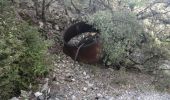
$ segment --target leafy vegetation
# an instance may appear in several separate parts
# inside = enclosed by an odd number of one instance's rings
[[[0,14],[0,96],[1,100],[4,100],[9,98],[10,97],[15,95],[15,96],[19,94],[21,89],[28,89],[31,84],[33,87],[37,85],[35,79],[46,74],[47,74],[49,65],[48,61],[49,59],[47,55],[47,48],[48,46],[46,42],[41,36],[41,35],[35,27],[31,27],[26,23],[22,21],[16,19],[15,11],[14,11],[12,6],[8,6],[7,2],[5,2],[6,6],[3,6],[3,9]],[[1,2],[0,0],[1,8],[4,3],[4,0],[2,0]]]
[[[92,15],[87,16],[87,22],[94,25],[96,28],[100,30],[102,42],[104,47],[103,50],[104,51],[106,56],[105,55],[104,62],[107,64],[117,64],[122,61],[124,61],[127,55],[131,49],[133,49],[137,42],[135,41],[140,41],[140,38],[139,38],[142,34],[143,31],[141,26],[138,22],[133,14],[129,12],[123,11],[120,12],[116,11],[112,12],[108,10],[104,10],[106,11],[99,11]]]
[[[134,8],[136,6],[143,6],[147,3],[148,3],[149,0],[123,0],[121,1],[129,5],[130,8]]]

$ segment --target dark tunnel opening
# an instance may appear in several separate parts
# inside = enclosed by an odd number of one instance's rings
[[[99,38],[99,31],[92,26],[94,25],[90,25],[84,22],[81,22],[74,24],[69,27],[65,32],[63,37],[64,41],[64,45],[63,50],[64,53],[72,58],[72,59],[86,63],[96,63],[100,60],[101,48],[101,42]],[[91,38],[87,39],[87,41],[83,41],[83,43],[84,45],[80,48],[79,49],[80,45],[76,46],[70,45],[68,43],[71,39],[78,35],[80,35],[85,32],[93,32],[97,33],[96,37],[95,37],[96,39]],[[77,57],[76,55],[77,53]]]

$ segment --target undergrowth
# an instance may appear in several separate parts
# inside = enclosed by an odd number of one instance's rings
[[[50,57],[48,57],[47,49],[48,45],[45,40],[41,37],[41,35],[35,27],[30,27],[27,23],[16,19],[15,11],[13,7],[8,3],[8,1],[4,2],[3,0],[1,1],[0,2],[2,10],[1,8],[0,19],[0,100],[4,100],[8,99],[13,96],[17,96],[20,94],[20,90],[26,90],[32,88],[36,89],[36,82],[37,84],[36,78],[41,77],[47,74],[50,66],[49,61]]]
[[[103,45],[103,51],[105,56],[104,57],[103,61],[108,65],[114,64],[118,64],[126,59],[126,57],[131,50],[134,49],[138,42],[142,41],[140,40],[143,34],[142,35],[143,30],[141,25],[138,22],[133,14],[127,11],[112,11],[106,10],[104,11],[99,11],[93,14],[94,15],[89,15],[86,17],[86,21],[91,24],[95,26],[95,28],[99,29],[100,31],[100,35]]]

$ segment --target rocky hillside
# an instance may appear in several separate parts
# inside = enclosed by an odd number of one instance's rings
[[[141,0],[138,0],[138,2],[125,0],[120,1],[118,0],[114,0],[111,3],[106,0],[81,0],[83,1],[75,0],[12,0],[16,8],[17,18],[25,21],[31,25],[37,26],[46,38],[55,41],[55,45],[52,46],[49,51],[56,56],[55,59],[53,68],[49,74],[49,76],[43,80],[39,85],[39,90],[35,91],[27,91],[21,90],[21,97],[12,98],[12,100],[27,98],[43,100],[65,100],[69,99],[74,100],[116,100],[152,100],[150,99],[159,100],[170,100],[170,87],[169,83],[170,75],[170,41],[170,0],[155,0],[142,2]],[[66,55],[62,52],[63,40],[63,35],[67,28],[71,25],[81,21],[85,21],[87,16],[93,15],[98,11],[105,10],[109,10],[113,11],[120,11],[126,9],[126,11],[133,13],[137,19],[143,27],[145,33],[142,35],[141,40],[142,40],[138,45],[128,56],[129,59],[124,63],[113,66],[110,64],[104,64],[108,66],[107,67],[103,64],[89,65],[78,62],[75,63],[73,59]],[[115,70],[115,66],[120,66],[120,70]]]

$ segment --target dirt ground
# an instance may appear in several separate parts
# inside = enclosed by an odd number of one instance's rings
[[[155,83],[155,77],[151,75],[148,75],[145,73],[124,71],[126,70],[123,68],[119,70],[115,70],[111,68],[105,68],[101,66],[97,65],[89,65],[77,63],[74,66],[73,63],[74,61],[69,57],[65,56],[61,55],[63,56],[58,56],[58,59],[62,59],[55,63],[55,66],[53,72],[53,76],[52,74],[53,79],[50,80],[50,86],[49,84],[50,92],[50,100],[170,100],[170,93],[166,92],[162,92],[156,89],[155,88],[154,81]]]

